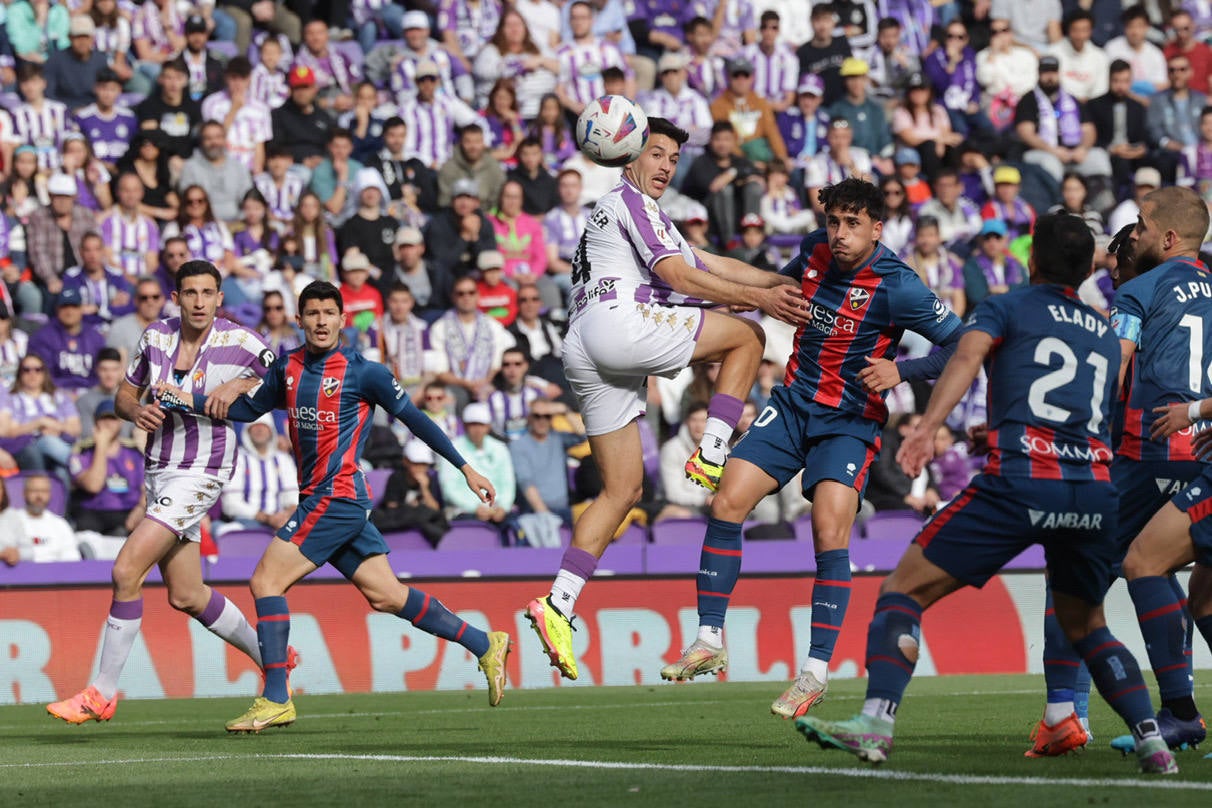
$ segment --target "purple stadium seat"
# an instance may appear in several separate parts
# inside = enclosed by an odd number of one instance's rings
[[[415,530],[383,534],[384,538],[390,550],[405,552],[432,552],[432,547],[422,534]]]
[[[269,531],[247,530],[237,530],[225,533],[216,539],[220,557],[258,558],[263,554],[273,537]]]
[[[390,477],[392,473],[392,469],[373,469],[366,473],[366,480],[371,492],[371,497],[372,507],[377,507],[382,500],[385,492],[387,481]]]
[[[896,510],[892,511],[875,512],[863,525],[863,535],[868,539],[903,539],[907,542],[919,532],[924,522],[923,517],[911,510]]]
[[[4,483],[7,491],[11,507],[18,508],[24,507],[24,500],[23,491],[25,478],[31,476],[38,476],[38,473],[23,472],[5,479]],[[48,474],[51,486],[50,500],[47,509],[51,512],[61,515],[65,514],[68,500],[68,493],[59,479]]]
[[[647,528],[634,523],[631,523],[620,537],[613,542],[614,545],[644,545],[648,543],[649,537]]]
[[[459,520],[452,523],[450,531],[441,539],[437,547],[439,551],[457,551],[498,549],[502,547],[501,534],[499,530],[484,523],[472,520]]]
[[[662,520],[653,524],[651,530],[653,544],[662,545],[701,545],[708,520],[699,516],[691,518],[674,518]]]

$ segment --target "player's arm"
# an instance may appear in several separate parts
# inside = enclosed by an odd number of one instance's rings
[[[883,357],[867,358],[868,366],[858,373],[858,380],[869,392],[882,392],[895,386],[906,379],[911,381],[936,379],[950,359],[962,333],[962,321],[952,312],[948,311],[938,297],[914,275],[910,281],[891,290],[892,322],[924,336],[942,349],[920,358],[895,362]]]
[[[203,414],[215,419],[227,419],[231,405],[241,396],[249,392],[262,383],[262,379],[254,375],[230,380],[222,384],[206,396],[206,408]]]
[[[770,288],[781,285],[799,286],[798,282],[792,278],[770,271],[760,270],[734,258],[714,254],[695,248],[695,253],[712,274],[741,285],[763,288]]]
[[[800,290],[796,286],[781,283],[765,288],[744,285],[690,265],[680,254],[669,254],[657,261],[652,270],[670,285],[676,292],[727,305],[759,309],[777,319],[795,326],[803,325],[807,319]]]
[[[122,418],[149,433],[157,430],[163,422],[165,417],[165,411],[155,402],[145,404],[141,403],[145,387],[137,386],[125,378],[120,384],[118,391],[115,397],[115,412]]]
[[[934,456],[933,439],[939,427],[971,387],[985,359],[993,348],[995,341],[994,335],[981,330],[970,329],[963,334],[953,355],[940,376],[931,394],[927,409],[920,422],[903,442],[896,458],[908,476],[916,477]]]

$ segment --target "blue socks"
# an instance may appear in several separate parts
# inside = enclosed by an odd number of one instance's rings
[[[404,608],[399,612],[399,616],[422,630],[446,640],[457,642],[478,658],[484,655],[489,649],[489,639],[485,632],[468,624],[451,612],[437,599],[415,588],[410,587]]]
[[[1084,660],[1101,695],[1134,732],[1142,721],[1154,719],[1154,714],[1148,690],[1135,659],[1111,633],[1108,628],[1102,627],[1073,645]]]
[[[1044,622],[1044,641],[1043,662],[1048,704],[1063,704],[1072,703],[1079,718],[1087,718],[1091,680],[1089,671],[1065,635],[1054,613],[1051,590],[1048,589]]]
[[[255,606],[258,622],[256,629],[265,677],[263,696],[271,701],[282,704],[290,700],[287,683],[287,659],[290,624],[289,608],[285,597],[274,596],[255,599]]]
[[[899,703],[911,678],[917,661],[920,644],[920,622],[922,609],[916,601],[906,595],[892,593],[879,596],[876,604],[874,616],[868,630],[866,667],[868,674],[867,699],[883,699],[895,705]]]
[[[722,629],[731,594],[739,577],[741,562],[742,524],[709,518],[700,559],[700,569],[697,576],[697,601],[700,626]]]
[[[845,618],[851,591],[851,573],[848,549],[837,549],[816,554],[816,575],[813,587],[809,657],[827,662],[831,660],[839,633]]]
[[[1183,702],[1192,698],[1193,684],[1190,668],[1190,658],[1186,653],[1186,632],[1183,606],[1168,578],[1161,576],[1147,576],[1128,582],[1128,588],[1134,604],[1153,670],[1158,682],[1160,699],[1164,705],[1169,706],[1168,702],[1175,701]]]

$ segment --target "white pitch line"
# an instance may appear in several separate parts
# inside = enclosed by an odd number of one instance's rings
[[[1157,778],[1140,779],[1116,778],[1055,778],[952,774],[868,768],[841,769],[816,766],[729,766],[690,764],[668,764],[552,759],[533,759],[496,756],[373,755],[289,753],[285,754],[225,755],[179,757],[136,758],[90,761],[73,761],[0,764],[0,769],[25,769],[80,766],[144,765],[170,763],[191,763],[253,760],[330,760],[393,763],[457,763],[490,765],[558,767],[639,772],[644,771],[729,774],[777,774],[823,776],[896,781],[912,781],[971,786],[988,785],[1136,789],[1212,792],[1212,783],[1179,781]]]

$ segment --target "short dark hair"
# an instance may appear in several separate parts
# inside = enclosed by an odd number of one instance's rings
[[[735,129],[729,120],[717,120],[712,125],[710,133],[713,136],[721,132],[730,132],[735,133]]]
[[[891,29],[898,29],[902,27],[900,22],[897,18],[891,17],[884,17],[879,20],[877,24],[877,31],[880,32]]]
[[[672,139],[677,143],[679,147],[684,145],[688,140],[689,134],[667,119],[658,117],[648,117],[649,132],[649,136],[660,135],[668,137]]]
[[[37,77],[44,77],[43,67],[39,64],[31,62],[22,62],[17,70],[16,77],[18,84]]]
[[[330,144],[339,139],[346,139],[352,142],[354,139],[352,131],[347,128],[336,126],[330,129],[327,134],[326,143]]]
[[[832,185],[819,189],[819,201],[826,213],[835,210],[851,213],[866,212],[873,221],[883,221],[886,216],[886,207],[882,190],[871,182],[855,177],[851,177]]]
[[[161,72],[168,70],[174,70],[185,75],[189,76],[189,68],[182,55],[162,63]]]
[[[180,267],[175,277],[176,290],[180,292],[184,282],[187,278],[199,276],[208,276],[214,280],[217,289],[222,287],[222,276],[214,264],[207,260],[195,259],[186,262]]]
[[[335,300],[339,313],[343,313],[343,300],[338,288],[328,281],[315,280],[308,284],[299,295],[297,310],[302,313],[307,302],[314,300],[320,301],[327,300]]]
[[[394,115],[386,120],[383,124],[383,131],[386,132],[387,130],[402,126],[406,127],[407,125],[405,121],[398,115]]]
[[[1150,23],[1148,12],[1143,4],[1138,3],[1127,8],[1121,13],[1121,24],[1126,27],[1129,22],[1139,19],[1143,20],[1147,23]]]
[[[1079,7],[1064,16],[1062,20],[1062,32],[1064,36],[1068,36],[1071,27],[1073,23],[1084,20],[1089,22],[1093,25],[1095,21],[1093,14],[1089,11]]]
[[[529,136],[523,139],[518,143],[517,150],[519,152],[523,149],[537,147],[542,149],[542,143],[537,137]]]
[[[471,123],[456,128],[456,138],[461,141],[465,135],[475,133],[483,135],[485,131],[476,123]]]
[[[812,7],[810,15],[810,19],[814,19],[828,15],[833,15],[836,13],[834,7],[829,3],[821,3]]]
[[[106,346],[99,351],[95,360],[99,363],[103,361],[116,361],[120,363],[123,361],[121,352],[116,348]]]
[[[953,167],[945,166],[936,171],[933,180],[935,185],[940,179],[949,178],[959,181],[961,180],[959,171]]]
[[[710,28],[712,26],[712,22],[706,18],[701,16],[696,16],[683,25],[683,33],[688,34],[700,27],[706,26]]]
[[[1109,75],[1113,76],[1119,73],[1126,72],[1130,72],[1132,69],[1131,65],[1126,60],[1120,59],[1115,59],[1110,63],[1109,70]]]
[[[246,78],[250,76],[252,71],[252,66],[250,60],[245,56],[238,55],[229,60],[224,69],[224,75],[229,77],[240,78]]]
[[[759,23],[763,25],[768,22],[781,22],[779,14],[770,8],[762,13],[759,19]]]
[[[626,79],[626,75],[622,69],[616,66],[610,66],[601,71],[601,78],[603,82],[610,81],[618,81]]]
[[[410,295],[414,295],[409,285],[402,281],[395,281],[389,289],[388,292],[388,298],[393,294],[402,292]]]
[[[928,214],[919,217],[916,223],[916,230],[918,231],[929,228],[939,229],[940,224],[938,218]]]
[[[278,157],[291,157],[293,160],[293,155],[289,149],[284,145],[278,142],[270,141],[265,148],[265,156],[266,160]]]
[[[1076,287],[1089,276],[1092,268],[1095,249],[1094,236],[1083,218],[1066,213],[1043,214],[1036,220],[1032,242],[1032,253],[1036,271],[1041,279],[1047,282]]]

